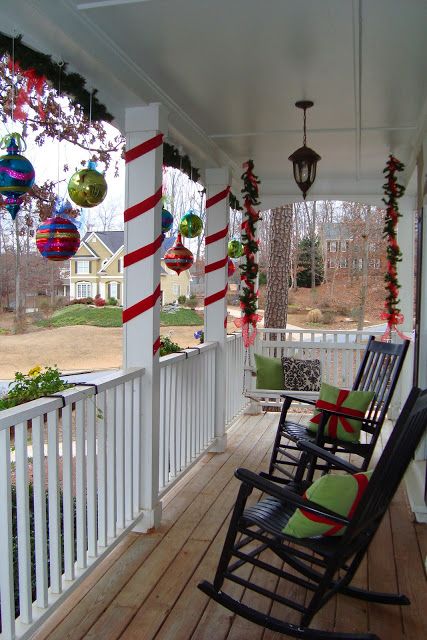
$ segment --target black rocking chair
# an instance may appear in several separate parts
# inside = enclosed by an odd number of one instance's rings
[[[379,640],[377,635],[370,633],[330,632],[310,627],[313,616],[337,593],[381,604],[409,605],[408,597],[400,594],[378,593],[351,586],[351,582],[402,478],[427,425],[427,391],[414,388],[410,393],[364,493],[351,520],[307,500],[297,493],[248,470],[238,469],[235,475],[242,482],[213,584],[203,581],[197,586],[206,594],[230,610],[259,625],[292,637],[319,640]],[[295,538],[283,533],[283,528],[297,507],[321,517],[329,519],[347,527],[342,537]],[[263,611],[251,607],[233,598],[227,591],[229,581],[262,596],[266,606]],[[299,612],[300,623],[295,624],[271,615],[272,602]],[[255,487],[266,494],[256,505],[246,507],[247,499]],[[338,457],[334,464],[352,472],[359,470]],[[247,563],[255,569],[247,577],[238,570]],[[301,602],[294,597],[300,591]],[[277,558],[277,562],[271,563],[272,555]],[[327,457],[335,457],[328,452]]]
[[[293,400],[299,400],[293,396],[285,395],[268,471],[262,475],[285,485],[294,480],[300,483],[305,473],[309,485],[312,479],[315,469],[320,469],[324,472],[329,471],[329,465],[324,463],[318,464],[315,457],[310,457],[310,466],[297,444],[302,439],[310,441],[337,454],[357,454],[361,459],[358,469],[367,470],[398,380],[410,340],[405,340],[399,344],[378,341],[372,335],[369,340],[352,388],[353,390],[374,392],[374,397],[361,423],[361,435],[367,442],[353,443],[330,438],[324,435],[324,429],[329,418],[333,415],[340,416],[339,412],[323,410],[316,434],[311,433],[304,425],[287,420],[287,414]],[[314,405],[314,401],[302,400]]]

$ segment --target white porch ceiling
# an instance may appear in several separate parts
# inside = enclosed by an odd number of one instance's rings
[[[1,31],[23,34],[23,42],[70,63],[70,67],[86,77],[89,85],[99,88],[99,98],[115,116],[117,126],[123,130],[124,108],[156,101],[164,103],[170,114],[170,142],[183,146],[196,166],[205,167],[230,164],[238,179],[243,161],[253,157],[256,171],[262,181],[263,204],[269,206],[301,197],[293,179],[289,155],[302,144],[302,112],[294,107],[295,100],[312,99],[315,106],[307,112],[307,143],[322,156],[310,197],[381,197],[383,180],[382,171],[390,151],[406,164],[406,180],[411,176],[423,140],[427,134],[427,0],[103,0],[88,2],[77,0],[16,0],[0,5]]]

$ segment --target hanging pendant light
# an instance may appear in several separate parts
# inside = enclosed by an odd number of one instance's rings
[[[314,103],[308,100],[304,100],[294,103],[297,108],[303,109],[304,113],[303,128],[304,126],[303,145],[289,156],[289,160],[293,163],[293,172],[295,181],[302,192],[304,200],[308,191],[314,182],[316,177],[317,162],[322,158],[314,150],[306,146],[306,110],[312,107]]]

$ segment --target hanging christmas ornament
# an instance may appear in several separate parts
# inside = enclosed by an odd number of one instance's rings
[[[0,194],[4,196],[3,203],[4,204],[14,220],[21,205],[23,196],[28,192],[34,183],[35,175],[33,166],[29,160],[18,152],[25,151],[26,147],[25,142],[19,133],[13,133],[6,136],[1,140],[0,147],[7,149],[7,154],[0,157]]]
[[[97,206],[105,199],[107,192],[107,184],[103,174],[96,170],[96,162],[90,161],[87,168],[82,169],[73,174],[68,183],[68,193],[72,201],[79,206],[86,208],[91,208]]]
[[[240,258],[243,254],[243,248],[242,244],[239,240],[233,239],[229,241],[228,246],[228,256],[231,258],[235,259]]]
[[[176,242],[173,247],[167,251],[163,259],[167,267],[175,271],[179,275],[183,271],[188,269],[193,265],[194,257],[191,251],[184,247],[180,233],[178,233]]]
[[[73,256],[79,248],[80,242],[80,235],[75,225],[68,219],[58,216],[54,216],[41,223],[37,229],[36,234],[36,244],[38,249],[42,256],[50,260],[57,261],[67,260]]]
[[[230,257],[229,256],[227,265],[228,267],[228,277],[231,277],[235,273],[236,267],[234,263]]]
[[[161,221],[162,229],[162,233],[165,234],[172,228],[173,222],[173,217],[171,213],[167,210],[164,208],[162,208],[162,214]]]
[[[201,234],[203,227],[203,221],[191,208],[181,219],[179,226],[179,229],[182,235],[187,238],[193,238],[198,236]]]

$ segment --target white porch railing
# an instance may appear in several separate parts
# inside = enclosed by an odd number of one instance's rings
[[[242,333],[234,333],[227,336],[226,351],[226,424],[229,425],[236,416],[248,405],[248,401],[244,394],[244,377],[245,357],[246,351],[244,347]]]
[[[40,399],[0,413],[0,542],[2,553],[0,576],[2,631],[1,638],[28,638],[78,581],[141,518],[143,478],[151,478],[152,469],[142,468],[142,432],[152,426],[144,424],[142,400],[143,369],[117,373],[87,386],[79,385],[54,397]],[[173,485],[215,441],[215,376],[217,343],[207,343],[160,359],[160,381],[159,498]],[[283,354],[321,358],[325,378],[333,384],[350,385],[370,332],[326,331],[283,331],[259,329],[257,351],[276,358]],[[242,393],[245,354],[241,333],[226,337],[226,421],[228,425],[247,403]],[[15,623],[15,587],[18,594],[19,616]],[[278,341],[271,340],[271,333],[278,334]]]
[[[40,623],[57,605],[65,592],[76,584],[76,579],[101,558],[140,517],[141,447],[141,390],[143,370],[139,369],[115,374],[95,385],[80,385],[49,398],[43,398],[0,412],[0,541],[2,552],[0,579],[2,638],[27,637],[34,631],[34,622]],[[15,593],[19,593],[19,604],[15,604]],[[20,612],[15,623],[15,606]]]

